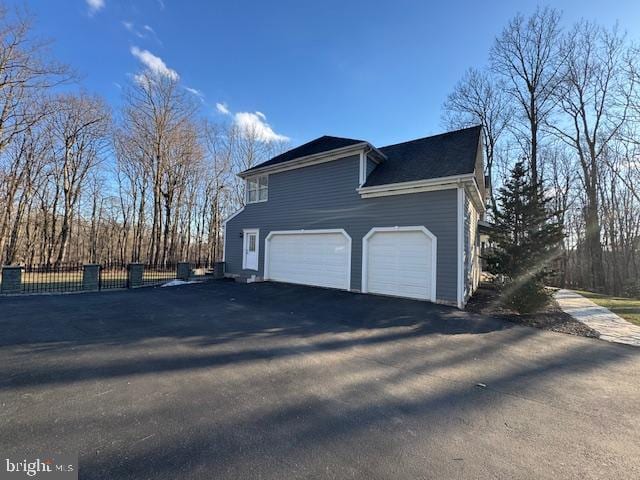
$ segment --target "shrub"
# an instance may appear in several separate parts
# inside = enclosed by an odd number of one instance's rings
[[[532,313],[538,311],[548,304],[551,298],[551,293],[545,287],[542,281],[536,279],[532,279],[524,282],[515,282],[511,281],[505,285],[501,298],[503,305],[520,313]]]

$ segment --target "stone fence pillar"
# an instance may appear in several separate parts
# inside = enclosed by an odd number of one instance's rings
[[[99,290],[100,286],[100,268],[101,268],[99,264],[84,264],[83,267],[83,279],[82,283],[84,291],[90,291]]]
[[[187,281],[190,279],[191,275],[191,264],[188,262],[178,262],[177,265],[177,273],[176,278],[180,280]]]
[[[142,286],[143,284],[144,264],[140,263],[129,263],[128,266],[128,288],[136,288]]]
[[[21,278],[22,274],[22,267],[13,265],[11,266],[2,266],[2,278],[0,288],[0,293],[6,294],[21,293],[22,289],[22,282]]]
[[[223,278],[224,276],[224,269],[225,263],[223,262],[214,262],[213,271],[213,278],[218,279]]]

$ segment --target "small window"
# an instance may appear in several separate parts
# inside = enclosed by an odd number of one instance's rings
[[[248,251],[250,252],[255,252],[256,250],[256,235],[254,234],[252,234],[248,236],[249,243],[248,247]]]
[[[264,176],[250,178],[247,182],[247,202],[249,203],[262,202],[268,200],[268,176],[264,175]]]

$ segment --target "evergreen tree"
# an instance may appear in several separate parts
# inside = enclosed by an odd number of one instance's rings
[[[504,274],[507,280],[502,302],[522,313],[533,311],[545,305],[549,300],[549,295],[544,287],[544,282],[551,272],[549,266],[552,260],[557,256],[559,247],[563,237],[562,226],[555,219],[557,214],[550,207],[551,199],[544,195],[542,182],[532,183],[525,165],[520,162],[515,165],[505,186],[499,190],[498,200],[501,207],[496,216],[496,227],[495,238],[498,248],[496,253],[490,260],[491,273]]]

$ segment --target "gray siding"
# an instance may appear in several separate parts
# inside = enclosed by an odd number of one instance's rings
[[[359,156],[353,156],[338,160],[270,175],[269,180],[269,200],[263,203],[248,204],[243,212],[227,222],[225,259],[227,273],[263,275],[264,257],[264,241],[269,232],[275,230],[317,229],[344,228],[352,239],[352,260],[351,289],[361,290],[362,239],[372,227],[406,226],[423,225],[437,237],[438,246],[437,269],[437,299],[446,302],[456,302],[457,265],[456,260],[457,238],[457,194],[456,189],[364,199],[356,192],[359,176]],[[242,270],[242,232],[243,228],[259,228],[259,272]]]

